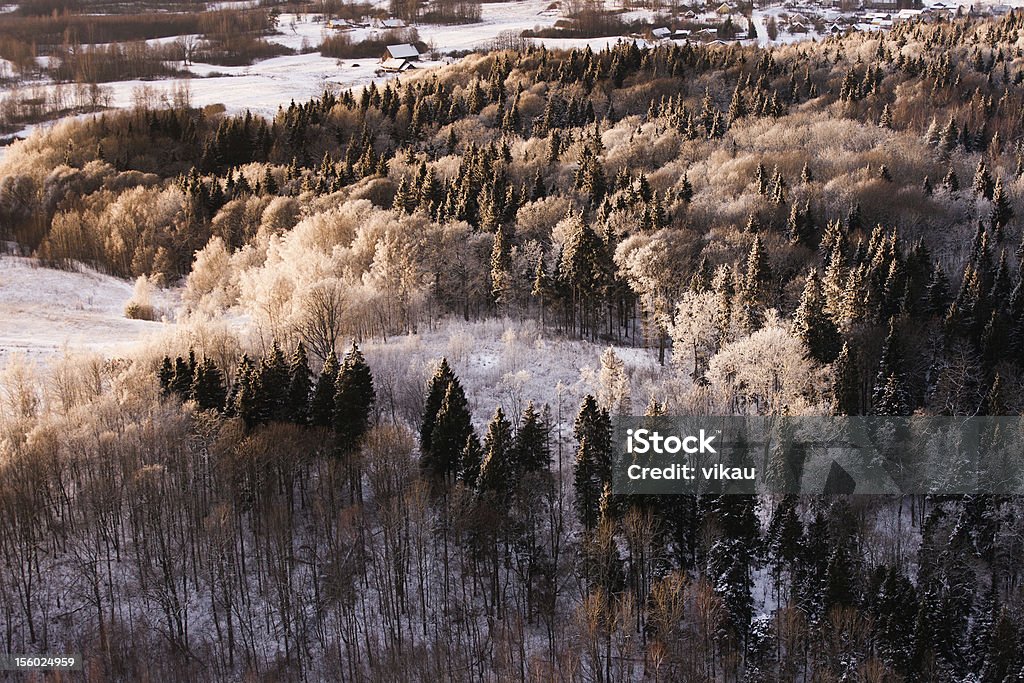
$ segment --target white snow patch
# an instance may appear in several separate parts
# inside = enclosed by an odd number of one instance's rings
[[[125,304],[132,295],[133,283],[100,273],[84,266],[72,271],[55,270],[36,266],[31,259],[0,255],[0,359],[14,351],[36,356],[48,356],[66,349],[112,353],[124,349],[147,336],[168,329],[168,323],[126,319],[124,313]],[[167,293],[160,293],[154,303],[159,310],[173,310],[173,303]]]

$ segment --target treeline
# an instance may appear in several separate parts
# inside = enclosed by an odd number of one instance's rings
[[[12,61],[23,77],[37,71],[35,57],[45,55],[54,59],[49,75],[60,81],[97,82],[172,75],[175,71],[163,62],[198,60],[221,65],[246,65],[255,60],[289,53],[286,47],[263,40],[262,36],[274,29],[277,16],[265,9],[196,12],[135,14],[98,14],[54,13],[48,16],[21,16],[11,13],[0,14],[0,57]],[[199,41],[188,38],[160,45],[150,45],[145,42],[154,38],[202,35]]]
[[[574,680],[838,680],[850,675],[873,681],[1013,681],[1022,674],[1019,546],[1024,533],[1019,500],[1011,498],[857,497],[761,499],[750,495],[623,497],[609,495],[612,454],[610,415],[624,397],[614,361],[598,386],[602,399],[584,395],[567,435],[550,409],[529,404],[515,417],[498,410],[477,428],[463,384],[443,358],[425,385],[417,424],[396,420],[376,401],[378,388],[369,364],[354,344],[341,362],[331,354],[316,377],[299,346],[289,360],[276,344],[263,357],[242,356],[230,386],[213,360],[189,354],[157,363],[123,362],[62,375],[46,403],[22,401],[38,388],[30,382],[5,397],[4,430],[34,438],[4,440],[0,524],[5,641],[16,647],[80,649],[93,676],[117,680],[230,680],[271,671],[278,680],[393,680],[399,678],[528,680],[562,675]],[[653,400],[646,413],[662,415],[665,405]],[[72,629],[63,612],[78,613]]]
[[[401,44],[407,43],[417,45],[419,50],[425,50],[425,45],[420,41],[418,33],[415,28],[407,29],[391,29],[378,32],[376,37],[353,42],[351,36],[345,32],[337,32],[324,38],[319,47],[322,56],[340,59],[365,58],[379,59],[384,53],[388,45]]]

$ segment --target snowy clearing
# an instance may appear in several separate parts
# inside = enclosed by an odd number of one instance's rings
[[[124,314],[125,304],[132,295],[133,283],[98,273],[82,266],[76,271],[55,270],[36,266],[30,258],[0,256],[0,360],[14,352],[43,358],[64,350],[83,350],[110,353],[119,351],[148,336],[168,329],[170,324],[127,319]],[[165,310],[171,308],[172,300],[158,294],[157,308]]]

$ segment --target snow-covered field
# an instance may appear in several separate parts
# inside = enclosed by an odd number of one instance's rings
[[[196,63],[187,67],[193,76],[152,81],[129,80],[103,84],[101,88],[110,106],[121,109],[132,106],[143,96],[155,104],[172,99],[176,91],[187,86],[193,106],[223,105],[229,115],[247,111],[272,117],[281,106],[319,96],[325,89],[338,90],[357,88],[395,76],[378,73],[377,58],[341,60],[321,56],[317,51],[268,59],[244,67],[230,67]],[[414,25],[421,40],[440,54],[485,48],[500,35],[530,29],[552,27],[559,18],[559,12],[549,9],[552,0],[519,0],[521,1],[483,4],[481,22],[465,25]],[[314,14],[282,14],[278,25],[279,33],[267,39],[297,51],[314,49],[333,31]],[[600,49],[621,39],[617,35],[592,39],[538,39],[550,48],[590,47]],[[357,28],[347,31],[353,43],[380,36],[379,28]],[[419,68],[435,68],[448,60],[423,60]],[[17,136],[28,136],[28,128]]]
[[[30,259],[0,255],[0,366],[5,357],[13,353],[23,353],[32,357],[47,357],[65,349],[114,353],[148,336],[167,330],[171,325],[161,322],[151,322],[127,319],[124,314],[125,305],[133,293],[133,284],[83,267],[73,272],[36,267]],[[158,308],[169,309],[174,298],[162,296],[154,302]]]

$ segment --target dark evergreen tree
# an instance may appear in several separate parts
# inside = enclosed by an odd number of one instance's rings
[[[578,516],[585,529],[589,532],[596,528],[599,517],[599,508],[602,492],[611,479],[611,429],[610,418],[607,412],[599,407],[595,398],[588,394],[583,400],[574,425],[574,436],[578,443],[574,472],[575,502]]]
[[[262,389],[266,412],[265,419],[269,421],[286,421],[288,417],[288,392],[290,380],[288,363],[279,345],[274,341],[271,352],[263,361],[260,368],[260,385]]]
[[[909,415],[913,408],[911,395],[908,386],[908,380],[904,365],[905,361],[894,319],[891,319],[888,333],[883,350],[872,392],[872,414],[878,415],[897,416]]]
[[[165,355],[159,368],[157,374],[162,396],[169,396],[172,390],[172,384],[175,373],[171,359]]]
[[[431,435],[431,445],[429,451],[424,453],[422,463],[436,476],[454,479],[464,468],[461,458],[468,439],[474,435],[467,401],[460,383],[454,379],[448,383]]]
[[[794,316],[793,334],[804,343],[812,358],[823,364],[832,362],[839,354],[842,341],[838,328],[825,311],[825,302],[821,283],[816,270],[812,269],[808,275],[802,297]]]
[[[175,359],[174,366],[174,372],[170,384],[171,393],[179,397],[179,400],[189,400],[191,397],[191,390],[194,378],[194,372],[189,366],[188,362],[180,356]]]
[[[477,490],[482,493],[491,494],[499,500],[507,501],[516,486],[517,479],[514,446],[511,423],[505,418],[503,411],[498,407],[489,423],[482,445],[482,456],[477,483]]]
[[[289,362],[289,383],[287,395],[287,417],[290,422],[300,425],[308,424],[310,419],[310,399],[313,389],[312,374],[304,344],[300,340]]]
[[[972,185],[972,190],[975,194],[990,200],[993,198],[995,184],[991,174],[984,160],[980,160],[976,169]]]
[[[457,380],[448,363],[446,358],[442,358],[434,374],[428,382],[423,416],[420,428],[420,440],[421,452],[425,455],[430,453],[431,437],[441,405],[450,383]]]
[[[520,426],[515,438],[515,459],[522,472],[527,473],[548,471],[551,463],[551,452],[549,442],[549,429],[531,401],[524,410]]]
[[[200,410],[215,410],[220,411],[225,408],[227,397],[223,374],[210,358],[204,358],[197,366],[193,385],[191,393]]]
[[[315,383],[310,404],[310,424],[319,427],[332,427],[335,402],[336,383],[339,371],[339,363],[336,355],[332,351],[325,360],[322,370]]]
[[[832,367],[832,405],[833,413],[837,415],[861,415],[861,399],[860,376],[856,360],[852,355],[848,343],[844,344]]]
[[[336,445],[342,454],[353,452],[359,445],[369,427],[375,399],[375,395],[372,374],[357,345],[353,343],[340,368],[335,385],[333,425],[336,439]]]

